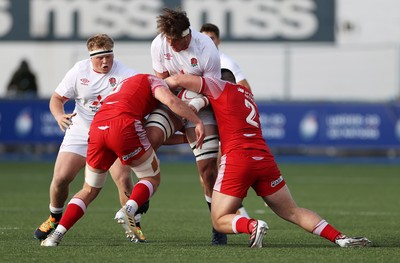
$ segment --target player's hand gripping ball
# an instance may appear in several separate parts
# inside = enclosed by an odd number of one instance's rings
[[[209,101],[207,97],[202,94],[197,93],[189,90],[183,89],[176,95],[183,101],[187,103],[188,103],[189,106],[193,106],[191,108],[196,110],[196,112],[200,111],[203,108],[209,105]]]

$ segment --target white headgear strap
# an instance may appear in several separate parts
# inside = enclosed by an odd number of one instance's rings
[[[190,29],[188,28],[182,32],[182,38],[187,36],[190,32]]]

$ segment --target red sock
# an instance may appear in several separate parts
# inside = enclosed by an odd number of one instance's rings
[[[331,241],[332,242],[334,242],[337,236],[341,234],[339,231],[334,228],[324,220],[321,220],[316,226],[312,232],[314,234],[318,235],[327,239]]]
[[[248,217],[240,217],[236,222],[236,229],[238,233],[245,233],[250,234],[252,231],[253,227],[254,227],[252,223],[255,222],[256,222],[256,220],[247,218]]]
[[[64,214],[61,219],[59,224],[63,226],[68,230],[83,216],[86,210],[86,206],[82,200],[77,198],[73,198],[68,204]]]
[[[129,198],[130,200],[134,200],[137,204],[139,208],[141,206],[150,198],[153,191],[153,187],[150,182],[145,180],[142,180],[138,182],[133,189],[131,194]]]

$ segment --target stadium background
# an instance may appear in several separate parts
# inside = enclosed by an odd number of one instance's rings
[[[5,160],[12,159],[34,159],[53,158],[62,136],[48,109],[48,99],[65,73],[76,61],[87,57],[85,43],[88,36],[100,32],[109,33],[116,41],[115,51],[117,60],[142,72],[152,72],[150,57],[150,42],[156,34],[155,18],[163,6],[174,7],[180,5],[188,13],[193,27],[198,29],[203,22],[212,22],[220,27],[223,39],[221,50],[234,58],[240,65],[252,87],[259,103],[264,134],[269,144],[278,156],[289,156],[296,155],[317,157],[380,157],[385,161],[399,162],[400,150],[400,13],[400,2],[396,0],[263,0],[152,0],[116,0],[112,1],[70,0],[0,0],[0,45],[3,61],[0,65],[0,158]],[[9,100],[5,96],[7,82],[22,59],[27,59],[38,78],[40,100]],[[161,152],[166,159],[180,157],[192,158],[188,147],[184,145],[177,147],[164,147]]]

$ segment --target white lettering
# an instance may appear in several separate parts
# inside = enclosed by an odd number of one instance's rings
[[[318,20],[312,12],[316,10],[316,5],[314,1],[310,0],[288,0],[282,2],[282,19],[284,22],[284,26],[282,26],[282,35],[288,38],[295,39],[299,39],[309,37],[313,35],[317,31],[318,27]]]
[[[115,0],[111,2],[105,1],[83,0],[32,0],[30,12],[30,33],[32,37],[47,37],[50,33],[51,17],[53,20],[53,33],[56,38],[66,38],[71,37],[76,33],[78,37],[85,38],[99,32],[106,32],[115,38],[122,37],[135,37],[139,38],[152,37],[156,34],[156,17],[165,3],[161,0],[155,0],[151,1],[143,0]]]
[[[187,12],[193,27],[198,28],[205,22],[212,22],[219,26],[223,38],[228,30],[233,38],[248,38],[259,39],[283,37],[290,39],[299,39],[311,37],[315,33],[318,28],[318,20],[315,13],[316,5],[314,0],[255,0],[251,1],[245,0],[230,0],[228,5],[226,0],[205,0],[201,1],[195,0],[182,0],[183,9]],[[230,17],[230,24],[228,24],[228,17]]]
[[[280,113],[270,113],[268,114],[260,114],[260,122],[262,126],[262,128],[263,136],[268,139],[283,139],[286,135],[285,131],[286,119],[285,115]]]
[[[92,12],[90,11],[94,3],[88,1],[84,2],[85,8],[81,8],[81,13],[82,13],[79,26],[80,30],[79,35],[88,36],[100,31],[101,32],[110,32],[111,36],[125,37],[123,36],[140,38],[153,37],[156,33],[156,16],[160,13],[160,9],[164,6],[162,0],[156,1],[148,1],[144,0],[140,1],[135,0],[123,1],[104,2],[96,3],[96,10],[103,10],[100,12]]]
[[[328,138],[333,140],[348,139],[371,140],[378,140],[380,137],[380,132],[379,128],[381,121],[379,115],[375,114],[354,114],[347,113],[343,114],[339,114],[331,115],[326,118],[327,129],[326,134]]]
[[[9,12],[9,8],[10,4],[9,0],[0,0],[0,36],[2,36],[6,35],[10,31],[12,27],[13,21],[11,14]]]
[[[50,30],[51,14],[53,17],[53,27],[55,37],[64,38],[71,37],[74,32],[74,14],[76,14],[81,4],[78,2],[85,2],[83,1],[79,1],[74,0],[70,1],[60,0],[31,0],[30,17],[30,33],[32,37],[44,37],[48,35]]]

